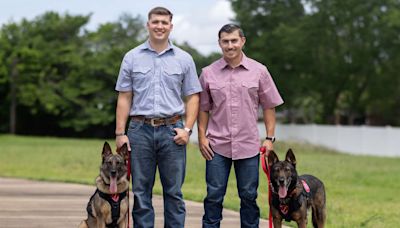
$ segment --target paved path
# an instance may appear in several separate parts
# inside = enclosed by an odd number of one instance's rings
[[[94,186],[90,186],[73,184],[42,182],[18,179],[4,178],[0,178],[0,228],[66,228],[77,227],[81,220],[86,219],[86,205],[88,200],[94,191]],[[201,203],[186,201],[186,206],[187,214],[185,227],[194,228],[201,227],[201,219],[203,212],[203,207]],[[220,227],[236,228],[240,227],[239,213],[228,210],[224,210],[223,214],[224,218]],[[162,198],[159,196],[154,196],[153,203],[156,212],[155,227],[163,227],[163,215]],[[260,227],[268,227],[268,223],[265,219],[260,222]]]

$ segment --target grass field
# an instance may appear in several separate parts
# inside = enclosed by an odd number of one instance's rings
[[[275,149],[282,160],[288,147],[293,148],[297,159],[297,167],[300,174],[308,173],[316,175],[325,183],[327,194],[327,208],[328,216],[327,227],[398,227],[400,223],[400,201],[398,197],[400,189],[400,158],[386,158],[367,156],[355,156],[337,153],[323,148],[307,145],[287,142],[275,144]],[[7,177],[17,177],[40,180],[71,182],[94,185],[94,179],[98,173],[101,156],[100,155],[104,140],[70,139],[0,135],[0,176]],[[189,145],[188,150],[187,173],[183,190],[185,199],[201,202],[207,192],[204,179],[205,163],[198,150],[196,145]],[[238,210],[239,204],[234,177],[234,172],[231,172],[228,191],[223,205],[227,208]],[[268,206],[266,177],[261,170],[258,202],[263,216],[266,218],[268,213]],[[157,195],[162,192],[161,186],[158,179],[153,190]],[[110,143],[114,148],[114,141],[110,139]],[[295,226],[293,222],[286,225]]]

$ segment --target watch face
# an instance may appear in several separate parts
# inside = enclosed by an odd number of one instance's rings
[[[188,128],[184,128],[184,130],[188,132],[189,135],[193,134],[192,133],[192,129]]]

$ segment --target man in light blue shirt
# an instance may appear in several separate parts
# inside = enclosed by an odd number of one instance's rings
[[[181,188],[184,181],[186,161],[186,146],[199,110],[199,93],[202,89],[197,76],[195,65],[191,56],[181,49],[173,45],[169,40],[169,35],[172,29],[172,14],[168,9],[161,7],[156,7],[149,12],[147,26],[149,37],[146,42],[128,52],[123,59],[115,89],[119,92],[116,111],[116,143],[118,149],[126,142],[131,152],[132,188],[134,195],[134,204],[132,214],[135,227],[154,227],[154,211],[152,205],[152,193],[157,165],[159,170],[161,182],[163,187],[164,207],[164,217],[165,227],[184,227],[185,215],[185,208]],[[124,132],[129,119],[127,134]],[[185,118],[185,124],[182,119],[183,114]]]

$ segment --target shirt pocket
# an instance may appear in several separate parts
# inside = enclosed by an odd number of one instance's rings
[[[164,73],[162,77],[163,84],[168,88],[172,90],[179,91],[181,91],[182,86],[183,82],[183,71],[181,67],[179,66],[166,66],[168,67],[164,68]]]
[[[150,66],[134,65],[132,69],[132,73],[133,87],[134,91],[138,92],[142,91],[150,86],[152,79],[151,80],[152,72],[151,73],[152,68]]]
[[[226,86],[225,83],[217,83],[219,84],[210,83],[209,86],[211,97],[213,102],[215,106],[218,106],[225,102],[226,98],[227,100],[226,88],[225,90]]]
[[[258,82],[242,82],[241,93],[242,91],[242,97],[246,100],[244,101],[251,102],[253,105],[253,107],[257,108],[259,101],[258,103],[259,98],[258,93],[259,87]]]

